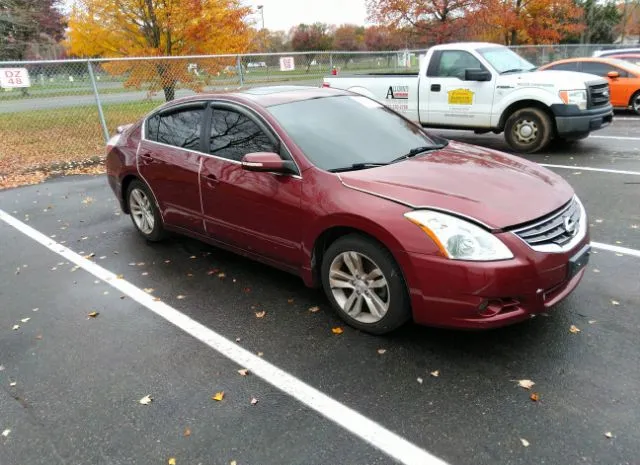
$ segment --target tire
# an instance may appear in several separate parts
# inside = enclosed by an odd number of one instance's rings
[[[640,90],[639,90],[631,97],[630,102],[630,106],[633,111],[638,115],[640,115]]]
[[[323,287],[327,296],[338,316],[351,326],[368,333],[379,335],[393,331],[411,319],[411,306],[406,284],[400,268],[389,251],[377,241],[358,234],[349,234],[338,239],[328,247],[322,258],[321,274]],[[370,279],[351,279],[356,276],[368,275]],[[362,273],[353,273],[354,267]],[[352,313],[347,312],[348,307]]]
[[[533,153],[538,152],[546,148],[553,136],[554,131],[552,122],[550,118],[544,111],[537,108],[526,108],[515,111],[507,120],[505,126],[505,138],[510,147],[516,152],[525,153]]]
[[[141,181],[136,179],[131,182],[127,188],[126,199],[132,221],[138,232],[147,240],[153,242],[157,242],[163,239],[165,235],[162,218],[158,209],[155,203],[154,198],[149,188]]]

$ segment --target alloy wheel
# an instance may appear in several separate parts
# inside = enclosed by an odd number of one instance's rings
[[[136,188],[130,191],[129,200],[129,205],[132,217],[137,227],[143,234],[148,235],[152,233],[155,225],[155,220],[154,215],[149,198],[143,190]]]

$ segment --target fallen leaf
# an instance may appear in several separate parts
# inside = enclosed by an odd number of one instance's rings
[[[4,438],[8,437],[11,431],[10,429],[5,429],[1,434]]]
[[[92,318],[96,318],[99,314],[99,312],[93,311],[89,313],[88,316]]]
[[[85,256],[85,258],[91,258],[95,257],[95,252],[94,254],[93,252]]]
[[[622,242],[621,241],[617,241],[616,239],[615,243],[618,244],[622,244]]]
[[[192,277],[195,276],[191,273],[187,273],[187,277]]]
[[[592,270],[594,271],[592,272],[596,273],[600,273],[600,270],[596,268]]]
[[[247,369],[241,369],[237,371],[239,372],[238,373],[242,376],[247,376],[249,372],[249,370]]]
[[[11,387],[15,387],[17,384],[17,382],[13,381],[15,382],[10,382],[9,386]]]
[[[17,331],[20,327],[20,325],[17,325],[17,324],[13,326],[12,329],[12,330]]]
[[[383,355],[385,352],[386,354],[386,349],[378,349],[377,352],[378,354]]]
[[[240,336],[239,338],[238,336],[235,341],[238,342],[242,341],[241,340]]]
[[[596,223],[601,223],[604,221],[601,219],[596,219],[596,221],[595,219]]]
[[[588,322],[589,324],[593,324],[597,322],[597,320],[589,320]]]
[[[318,312],[319,310],[320,312],[320,307],[318,306],[314,306],[309,308],[309,312],[314,313]]]
[[[155,297],[154,296],[153,301],[159,301],[162,300],[158,297]]]
[[[100,256],[99,259],[102,260],[106,259],[108,257],[104,256]]]
[[[262,310],[264,311],[255,312],[255,316],[258,318],[262,318],[266,315],[266,311]]]
[[[135,265],[137,266],[144,266],[145,264],[145,262],[140,262]]]
[[[176,459],[172,457],[168,459],[168,465],[176,465]]]
[[[139,401],[140,404],[145,405],[149,405],[153,400],[153,399],[150,395],[146,395],[141,399]]]
[[[38,340],[41,340],[43,337],[43,335],[41,334],[39,334],[34,337]]]
[[[179,300],[183,300],[186,296],[183,295],[179,295],[175,297]]]
[[[28,317],[21,319],[21,322],[24,323],[28,322],[31,319]]]
[[[540,398],[539,394],[534,392],[530,395],[530,399],[535,402],[539,401],[540,399]]]
[[[606,432],[604,433],[605,437],[606,437],[610,439],[613,438],[613,434],[610,432]]]
[[[103,295],[107,295],[110,293],[108,291],[104,291],[103,294]]]
[[[616,306],[620,305],[620,302],[615,300],[611,300],[611,304],[614,306]]]
[[[519,387],[521,387],[525,389],[531,389],[531,387],[536,383],[532,381],[527,379],[522,379],[520,380],[516,380],[518,383]]]
[[[234,460],[233,460],[228,464],[231,465],[237,465],[237,462]]]
[[[212,395],[212,399],[217,401],[221,401],[224,399],[224,395],[225,395],[223,391],[219,392],[217,392],[213,397]]]
[[[194,255],[190,256],[190,259],[194,259],[198,258]]]
[[[581,330],[574,325],[571,325],[569,329],[570,332],[574,334],[581,332]]]
[[[621,257],[625,256],[624,255],[620,253],[616,253],[616,256]]]
[[[342,334],[344,332],[342,328],[340,327],[334,327],[336,328],[332,328],[332,332],[337,335]]]
[[[183,434],[184,437],[189,437],[191,435],[191,431],[189,427],[186,427]]]
[[[294,299],[292,298],[291,298],[286,301],[290,304],[293,304],[294,303]]]
[[[150,273],[146,272],[142,272],[141,274],[142,276],[146,276]]]
[[[260,357],[263,357],[264,353],[263,352],[259,352],[256,354]]]
[[[86,197],[86,198],[82,200],[83,205],[84,204],[88,204],[93,203],[94,199],[91,197]]]
[[[219,269],[212,269],[207,272],[207,275],[211,276],[212,275],[217,274],[219,271]]]
[[[144,292],[149,293],[150,293],[154,292],[154,288],[144,288]]]
[[[530,443],[526,439],[522,438],[520,438],[520,440],[523,446],[525,447],[529,447]]]
[[[171,263],[171,260],[165,260],[164,263],[167,264]]]
[[[122,274],[118,274],[117,276],[116,274],[116,279],[123,279],[124,277],[124,275]]]
[[[423,383],[423,379],[420,377],[418,377],[417,380],[418,383],[421,384]]]
[[[435,377],[439,377],[439,370],[434,370],[436,371],[430,372],[431,376]]]
[[[256,398],[252,398],[250,402],[252,406],[253,405],[255,405],[259,402],[258,401]]]
[[[217,277],[221,279],[224,279],[226,276],[226,274],[222,272],[218,274]]]
[[[251,288],[249,287],[245,287],[244,290],[244,292],[249,293],[251,292]]]
[[[234,283],[238,282],[237,281],[236,278],[233,278],[232,281]]]

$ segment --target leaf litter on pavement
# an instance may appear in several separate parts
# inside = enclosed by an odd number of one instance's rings
[[[531,380],[527,379],[523,379],[519,380],[513,380],[518,383],[518,386],[523,388],[526,389],[531,389],[535,384],[536,383]]]
[[[153,398],[149,395],[147,395],[145,396],[139,400],[139,403],[143,405],[149,405],[153,400]]]

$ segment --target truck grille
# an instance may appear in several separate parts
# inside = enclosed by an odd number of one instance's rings
[[[569,242],[577,233],[579,229],[579,224],[581,220],[581,210],[575,198],[559,210],[533,222],[532,224],[513,230],[513,232],[531,246],[539,246],[547,244],[554,244],[561,246]]]
[[[589,86],[589,108],[595,108],[608,105],[610,102],[610,98],[609,85],[605,83],[606,84],[601,84],[593,85]]]

